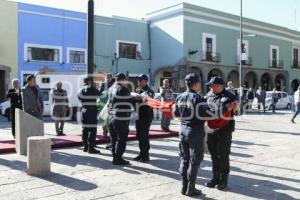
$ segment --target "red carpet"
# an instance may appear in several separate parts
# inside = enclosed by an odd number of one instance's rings
[[[53,149],[78,146],[82,145],[81,135],[69,135],[64,136],[56,137],[51,138],[52,142],[52,149]],[[8,141],[0,141],[0,154],[9,153],[14,153],[15,151],[15,142],[12,140]],[[178,136],[178,132],[169,131],[171,132],[166,132],[159,130],[150,130],[150,138],[164,138]],[[107,138],[102,135],[97,135],[96,143],[99,144],[104,144],[108,142],[108,138]],[[135,131],[130,131],[128,139],[129,141],[136,140],[136,135]]]

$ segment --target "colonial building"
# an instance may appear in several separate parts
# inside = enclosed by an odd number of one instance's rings
[[[184,77],[187,72],[195,72],[201,76],[204,82],[209,80],[211,76],[218,75],[222,77],[227,81],[232,80],[235,86],[239,88],[239,77],[238,68],[240,60],[239,55],[240,44],[239,33],[239,16],[229,14],[185,3],[173,6],[150,13],[147,15],[151,25],[151,67],[156,86],[165,78],[173,79],[173,86],[181,92],[184,88]],[[270,91],[274,86],[279,90],[290,92],[294,91],[299,84],[300,74],[299,52],[300,44],[300,33],[286,28],[249,19],[244,19],[244,30],[242,62],[243,66],[242,77],[244,87],[256,88],[260,85]],[[203,88],[204,92],[208,88]]]
[[[179,92],[184,90],[184,77],[189,72],[196,72],[205,82],[215,75],[219,75],[227,81],[233,80],[235,87],[239,87],[239,70],[240,55],[239,16],[229,14],[185,3],[173,6],[149,13],[146,19],[138,20],[115,16],[111,17],[95,16],[95,50],[94,54],[95,66],[95,72],[98,74],[123,72],[128,74],[130,79],[134,80],[136,75],[142,73],[149,75],[152,84],[157,90],[165,77],[170,79],[175,90]],[[87,62],[86,39],[87,18],[86,13],[82,13],[27,4],[1,1],[0,6],[0,20],[5,19],[6,26],[0,29],[1,38],[0,43],[0,100],[4,97],[4,93],[9,83],[9,72],[13,71],[13,77],[17,76],[16,66],[18,66],[19,77],[23,83],[27,74],[33,74],[39,71],[62,72],[75,72],[86,73]],[[247,88],[255,88],[261,86],[270,91],[274,86],[278,89],[292,93],[299,84],[300,74],[300,33],[286,28],[245,18],[244,23],[244,37],[242,43],[242,62],[243,66],[242,75],[242,85]],[[203,86],[203,91],[207,92],[207,88]]]
[[[18,29],[17,20],[18,4],[14,2],[0,1],[0,24],[2,25],[0,29],[0,102],[5,99],[6,93],[11,81],[11,77],[17,77],[18,61],[17,56],[18,58]]]
[[[97,73],[105,73],[109,72],[114,74],[119,72],[128,73],[129,79],[133,80],[139,73],[151,74],[150,55],[150,48],[149,25],[147,21],[131,19],[129,18],[114,16],[110,17],[96,16],[95,19],[95,65]]]

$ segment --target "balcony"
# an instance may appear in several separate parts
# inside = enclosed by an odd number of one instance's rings
[[[217,63],[221,62],[221,57],[220,53],[210,52],[202,51],[201,54],[201,61],[204,62],[208,62]]]
[[[282,61],[284,60],[270,60],[269,62],[269,66],[270,68],[283,69],[284,62]]]
[[[242,61],[242,65],[248,66],[252,66],[253,64],[253,58],[248,56],[244,57],[242,57],[243,59]],[[239,65],[240,65],[240,56],[236,56],[236,64]]]
[[[297,60],[293,60],[292,67],[294,69],[300,69],[300,62]]]

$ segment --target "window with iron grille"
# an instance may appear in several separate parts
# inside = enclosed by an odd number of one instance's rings
[[[137,44],[127,43],[119,43],[119,56],[120,58],[137,59],[137,50],[138,46]]]
[[[85,51],[71,50],[69,52],[69,62],[72,64],[84,64],[85,62]]]
[[[59,62],[59,56],[60,50],[58,49],[45,48],[33,47],[28,47],[27,50],[28,56],[28,60],[41,61]]]

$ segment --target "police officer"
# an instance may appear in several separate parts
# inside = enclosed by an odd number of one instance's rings
[[[97,128],[97,114],[98,112],[96,104],[97,99],[100,98],[101,94],[99,90],[96,89],[94,85],[93,79],[92,77],[88,77],[84,79],[85,86],[84,84],[83,88],[79,91],[78,97],[82,104],[81,112],[82,116],[82,126],[83,128],[82,133],[82,137],[84,148],[83,152],[89,152],[87,153],[96,154],[101,152],[97,150],[93,147],[95,147]]]
[[[131,113],[133,109],[133,100],[131,96],[130,92],[126,87],[127,82],[126,77],[124,73],[120,73],[116,75],[116,82],[109,90],[109,131],[110,133],[112,146],[113,162],[114,165],[128,165],[129,161],[123,159],[123,155],[125,151],[129,132],[129,125]]]
[[[219,190],[224,190],[227,186],[228,177],[230,170],[229,156],[230,152],[232,136],[232,132],[234,131],[234,120],[232,117],[223,128],[211,129],[208,134],[208,149],[211,155],[212,165],[213,177],[206,185],[207,187],[214,188],[216,185]],[[236,96],[229,91],[224,88],[224,80],[220,77],[216,76],[211,78],[211,79],[206,85],[210,86],[211,90],[207,96],[207,101],[211,111],[216,114],[218,118],[222,118],[223,113],[228,112],[232,112],[231,116],[233,117],[232,107],[231,103],[236,101]]]
[[[191,73],[186,76],[185,81],[187,90],[176,98],[176,102],[174,112],[175,117],[179,118],[181,123],[180,127],[179,136],[180,142],[179,142],[181,162],[179,170],[182,178],[182,188],[181,192],[183,195],[192,196],[201,195],[201,191],[196,189],[195,186],[199,166],[204,156],[204,139],[205,133],[204,129],[205,117],[208,116],[208,107],[205,99],[198,94],[201,90],[201,86],[199,78],[197,74]]]
[[[150,148],[149,135],[149,131],[153,118],[153,109],[147,105],[146,105],[141,102],[140,103],[137,108],[138,112],[138,118],[136,121],[136,129],[137,137],[139,141],[139,144],[140,152],[138,156],[134,158],[135,161],[146,162],[150,161],[149,152]],[[148,76],[144,74],[141,74],[141,75],[137,77],[138,83],[138,87],[136,91],[137,93],[142,95],[143,96],[154,98],[154,93],[152,89],[148,86]]]

